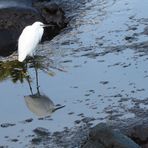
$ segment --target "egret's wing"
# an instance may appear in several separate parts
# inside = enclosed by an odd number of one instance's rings
[[[40,33],[39,32],[36,28],[35,30],[32,26],[28,26],[26,27],[25,27],[22,33],[19,38],[18,43],[18,58],[19,56],[18,60],[22,62],[26,57],[27,55],[31,55],[31,57],[34,51],[42,36],[41,36],[43,33],[42,34]]]
[[[43,28],[40,28],[38,31],[39,35],[39,39],[38,37],[39,42],[40,42],[43,35],[43,30],[44,32]]]

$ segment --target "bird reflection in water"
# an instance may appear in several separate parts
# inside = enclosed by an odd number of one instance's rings
[[[51,99],[50,100],[48,96],[44,95],[39,95],[37,92],[36,94],[30,95],[24,97],[25,99],[26,104],[30,111],[37,115],[38,117],[42,117],[49,116],[55,111],[64,107],[65,106],[58,106],[60,107],[55,106],[52,100]]]
[[[7,79],[11,79],[13,83],[15,83],[19,81],[20,83],[24,83],[25,81],[25,79],[28,83],[31,94],[24,97],[25,99],[26,104],[29,110],[35,114],[40,117],[50,116],[51,114],[52,113],[57,110],[64,107],[65,106],[58,106],[54,105],[53,101],[47,96],[45,94],[41,94],[39,88],[39,82],[38,71],[39,69],[43,71],[49,75],[52,75],[53,77],[54,73],[48,69],[46,67],[42,61],[42,57],[37,57],[35,64],[32,60],[27,61],[27,66],[26,63],[22,63],[17,61],[10,61],[0,62],[0,82],[5,80]],[[33,92],[32,85],[32,80],[30,74],[29,76],[29,71],[34,68],[35,70],[35,78],[36,84],[35,82],[36,88],[35,93]]]
[[[29,85],[30,90],[31,94],[31,95],[24,96],[26,104],[29,110],[35,114],[39,117],[42,117],[49,116],[54,112],[59,109],[63,108],[65,106],[60,106],[54,105],[53,101],[47,96],[45,94],[41,94],[39,89],[40,85],[39,87],[38,69],[36,65],[36,61],[35,63],[33,63],[35,67],[34,66],[35,71],[35,75],[36,87],[36,93],[33,93],[33,91],[30,80],[30,78],[28,75],[27,79],[26,79]]]

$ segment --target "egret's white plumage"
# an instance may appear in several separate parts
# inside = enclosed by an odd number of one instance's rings
[[[27,56],[33,56],[33,55],[38,44],[41,40],[44,30],[44,28],[43,30],[44,24],[41,22],[36,22],[32,24],[33,25],[27,26],[25,27],[20,36],[18,42],[18,61],[23,62]]]

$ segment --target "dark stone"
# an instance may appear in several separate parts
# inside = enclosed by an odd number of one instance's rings
[[[134,37],[130,36],[126,36],[125,39],[126,40],[128,41],[134,39]]]
[[[40,13],[44,19],[44,22],[48,24],[52,24],[55,26],[51,27],[47,27],[43,29],[45,29],[45,32],[43,36],[43,40],[47,40],[52,38],[59,33],[59,31],[67,25],[67,22],[64,11],[55,3],[51,2],[37,2],[39,3],[35,3],[34,6]]]
[[[8,148],[8,146],[1,146],[0,144],[0,148]]]
[[[31,118],[24,120],[23,123],[29,123],[33,121],[33,119]]]
[[[40,127],[37,128],[33,130],[37,135],[45,136],[48,136],[49,134],[48,130],[44,128]]]
[[[100,83],[104,85],[108,84],[110,82],[106,81],[101,81]]]
[[[148,145],[148,125],[145,125],[145,126],[142,124],[138,125],[133,126],[129,131],[128,129],[128,134],[126,134],[140,145],[145,146],[143,145]]]
[[[114,130],[110,127],[108,126],[104,123],[101,123],[92,128],[92,130],[90,132],[88,141],[87,141],[83,147],[84,148],[141,148],[138,145],[129,138],[121,133],[119,130]]]
[[[144,28],[143,34],[148,35],[148,26]]]
[[[11,139],[12,142],[18,142],[20,140],[16,139]]]
[[[15,124],[9,123],[3,123],[0,125],[2,128],[6,128],[11,126],[15,126]]]
[[[43,140],[40,138],[34,138],[30,141],[34,144],[37,144],[41,142]]]
[[[94,141],[90,139],[91,140],[86,141],[88,142],[81,148],[105,148],[102,144],[97,141]]]
[[[17,50],[17,42],[20,35],[25,26],[30,25],[36,21],[41,21],[43,20],[39,14],[34,8],[26,7],[10,7],[8,8],[1,8],[0,11],[0,55],[3,56],[7,56],[9,55],[16,50]]]

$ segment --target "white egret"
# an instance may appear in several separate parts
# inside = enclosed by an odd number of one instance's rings
[[[23,62],[26,58],[28,56],[33,56],[37,46],[41,40],[44,30],[44,28],[42,27],[49,26],[53,26],[51,25],[45,25],[41,22],[36,22],[31,25],[25,27],[22,32],[19,38],[18,43],[18,61]]]

